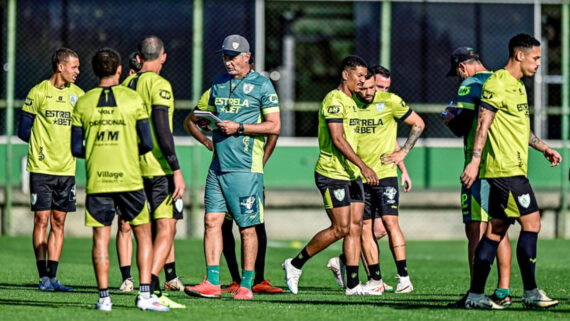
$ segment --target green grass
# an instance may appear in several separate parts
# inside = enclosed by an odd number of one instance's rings
[[[415,291],[409,294],[386,294],[381,297],[346,297],[333,281],[332,274],[325,268],[328,258],[339,253],[340,244],[336,244],[319,254],[306,264],[300,284],[298,296],[287,293],[278,295],[256,295],[254,301],[236,302],[226,295],[220,300],[210,300],[187,297],[184,293],[172,293],[170,298],[187,305],[187,309],[161,313],[141,312],[134,307],[135,294],[122,294],[115,290],[120,284],[120,274],[113,245],[111,249],[111,270],[110,274],[111,296],[114,303],[113,310],[110,314],[90,310],[97,299],[97,289],[90,256],[91,240],[67,238],[58,274],[63,283],[74,287],[75,291],[71,293],[46,293],[36,290],[38,280],[30,238],[12,238],[2,237],[0,241],[0,320],[9,320],[120,320],[151,319],[158,320],[191,319],[196,320],[329,320],[479,320],[483,318],[500,317],[501,321],[510,320],[547,320],[570,319],[569,270],[568,241],[539,241],[538,283],[550,296],[561,300],[558,307],[545,311],[524,310],[520,301],[522,290],[516,259],[513,259],[512,280],[511,288],[515,298],[514,304],[506,311],[474,311],[459,309],[446,309],[444,305],[459,298],[468,287],[468,274],[466,262],[466,242],[440,242],[436,241],[408,242],[408,265]],[[205,269],[201,240],[182,240],[176,242],[177,256],[177,271],[188,285],[202,281]],[[299,250],[292,247],[296,242],[271,242],[268,252],[266,278],[271,279],[273,283],[286,289],[280,264],[285,258],[293,256]],[[386,282],[394,286],[395,267],[384,240],[381,244],[382,260],[382,273]],[[494,268],[488,282],[487,293],[491,292],[496,281],[496,272]],[[222,267],[222,281],[227,284],[230,279],[227,270]],[[136,279],[137,268],[133,267],[133,275]]]

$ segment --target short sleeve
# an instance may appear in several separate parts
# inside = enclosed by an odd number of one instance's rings
[[[261,96],[261,108],[263,114],[267,114],[275,112],[279,112],[279,101],[278,96],[271,82],[268,80],[262,85]]]
[[[154,83],[151,93],[151,106],[164,106],[170,108],[168,109],[174,108],[174,99],[171,84],[163,78],[160,78],[160,80],[155,82]]]
[[[475,110],[476,106],[480,103],[481,90],[482,86],[480,83],[472,83],[467,85],[462,83],[459,88],[457,93],[456,102],[456,107],[469,110]]]
[[[408,117],[411,112],[410,108],[404,100],[400,97],[394,94],[392,96],[392,102],[393,106],[392,111],[393,116],[398,119],[402,119],[402,120]]]
[[[481,103],[481,107],[494,111],[502,108],[503,106],[502,95],[499,94],[500,88],[501,88],[500,83],[497,79],[497,77],[490,77],[485,83],[482,88]]]
[[[80,109],[82,102],[82,101],[81,97],[80,97],[74,108],[72,115],[72,126],[77,127],[83,127],[83,122],[81,113]]]
[[[326,122],[342,122],[346,113],[345,107],[342,101],[336,96],[327,97],[323,103],[321,113],[324,118]]]
[[[40,91],[37,87],[33,87],[28,94],[22,107],[22,111],[35,115],[39,113],[42,102],[45,97],[42,97]]]
[[[215,111],[215,107],[211,106],[210,106],[209,102],[210,98],[211,88],[204,92],[198,102],[196,107],[198,110],[207,111]]]

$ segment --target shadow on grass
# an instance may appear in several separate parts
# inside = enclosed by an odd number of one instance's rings
[[[90,304],[78,302],[52,301],[25,300],[19,299],[4,299],[0,298],[0,306],[6,305],[7,306],[19,306],[42,307],[54,308],[71,307],[93,309],[94,304],[96,303]],[[129,308],[133,308],[133,306],[124,305],[120,304],[114,304],[113,307]]]

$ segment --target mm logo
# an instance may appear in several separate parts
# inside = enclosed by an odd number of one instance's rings
[[[160,97],[164,98],[165,99],[169,100],[171,99],[171,95],[170,91],[164,90],[160,90],[159,93]]]
[[[465,96],[469,94],[470,93],[470,89],[472,89],[468,86],[460,86],[460,87],[458,91],[458,96]]]
[[[98,132],[96,137],[96,141],[118,141],[119,131],[101,131],[99,132]]]

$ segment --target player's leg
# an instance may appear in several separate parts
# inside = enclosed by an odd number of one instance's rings
[[[184,285],[178,276],[176,272],[175,251],[175,246],[174,242],[173,242],[164,266],[165,282],[165,289],[172,291],[184,291]]]
[[[131,225],[120,216],[118,216],[118,226],[116,238],[116,247],[118,258],[120,270],[122,278],[122,283],[119,290],[125,292],[129,292],[134,291],[134,285],[133,280],[131,274],[132,252],[132,239],[131,234],[132,230]]]
[[[254,285],[252,288],[253,292],[258,293],[274,294],[283,293],[283,289],[278,287],[273,286],[268,279],[265,279],[265,262],[267,247],[267,235],[264,222],[255,226],[257,236],[258,240],[258,249],[256,261],[255,266],[255,274]]]
[[[506,234],[500,242],[497,250],[497,254],[496,261],[497,259],[498,280],[497,287],[494,292],[491,298],[495,302],[504,306],[512,304],[512,299],[510,291],[510,281],[511,261],[512,253],[511,246],[509,240],[508,234]]]
[[[376,240],[379,240],[386,236],[387,236],[387,232],[382,220],[380,219],[374,219],[373,222],[373,229]]]
[[[361,247],[360,240],[362,233],[362,217],[364,209],[364,202],[353,202],[351,205],[349,232],[344,238],[343,251],[345,256],[347,279],[347,291],[351,290],[360,285],[358,275]]]
[[[235,239],[233,233],[233,217],[228,214],[222,225],[223,250],[223,254],[227,264],[232,280],[231,284],[222,290],[222,293],[230,293],[235,294],[239,288],[239,284],[241,280],[241,277],[236,255],[235,246]]]
[[[48,250],[47,231],[49,223],[52,204],[54,184],[50,175],[39,174],[35,173],[30,173],[31,209],[34,213],[33,237],[32,238],[34,251],[36,259],[36,264],[40,280],[39,285],[39,289],[43,291],[53,291],[54,289],[49,280],[47,264],[48,254]]]
[[[240,227],[240,233],[242,244],[241,252],[242,254],[242,277],[238,291],[234,296],[234,299],[253,299],[252,288],[251,290],[258,247],[258,241],[255,226],[250,226],[248,227]]]

